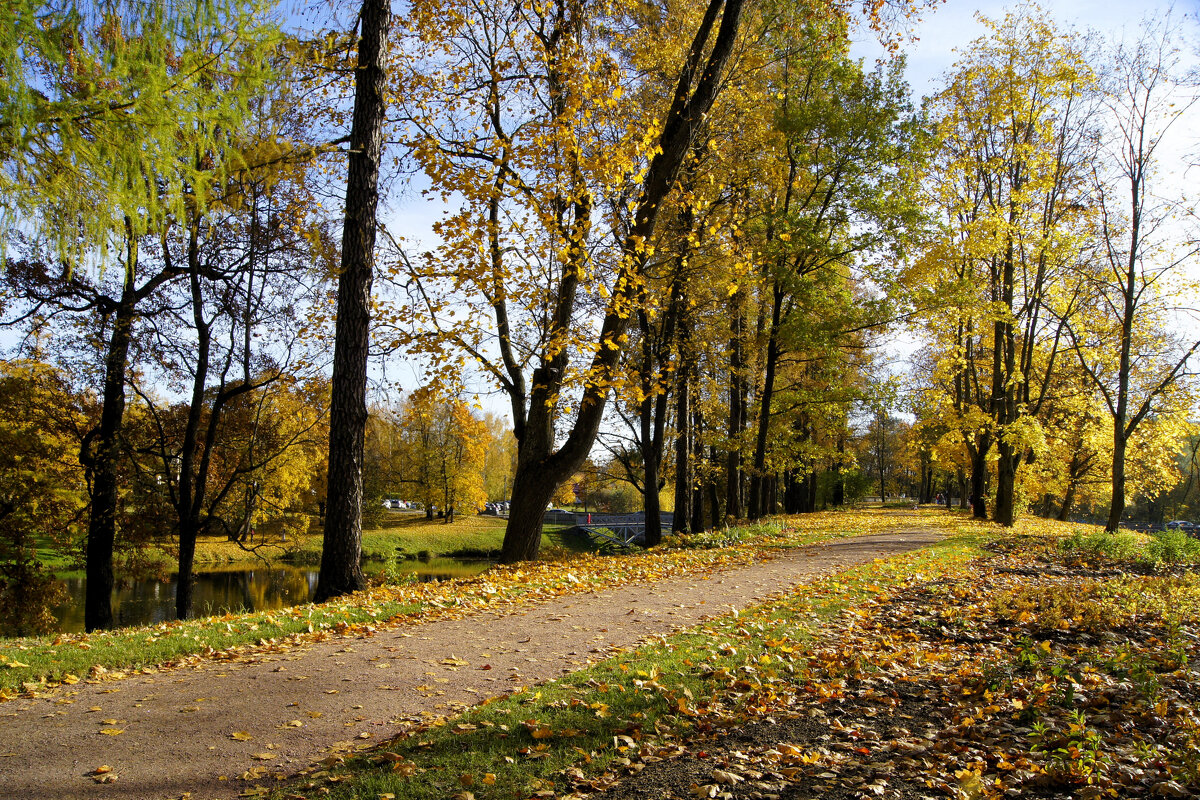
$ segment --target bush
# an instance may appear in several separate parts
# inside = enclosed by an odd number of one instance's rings
[[[1061,542],[1060,549],[1065,552],[1093,558],[1100,557],[1108,560],[1120,562],[1133,562],[1143,555],[1144,547],[1141,539],[1137,534],[1121,532],[1113,534],[1103,531],[1097,531],[1085,534],[1077,532]]]
[[[1200,560],[1200,540],[1190,538],[1181,530],[1166,530],[1151,534],[1151,539],[1146,548],[1145,560],[1155,564],[1172,564],[1195,563]]]

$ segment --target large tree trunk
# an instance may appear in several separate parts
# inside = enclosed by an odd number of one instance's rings
[[[540,548],[544,515],[559,481],[542,465],[531,467],[519,464],[513,483],[513,489],[506,532],[499,561],[504,564],[536,559]]]
[[[1076,491],[1076,483],[1074,479],[1070,479],[1067,486],[1062,503],[1056,518],[1060,521],[1068,521],[1070,513],[1074,504],[1074,499]]]
[[[1118,531],[1124,512],[1126,501],[1126,489],[1125,463],[1127,442],[1123,434],[1123,426],[1114,428],[1112,464],[1112,496],[1105,528],[1107,532],[1114,533]]]
[[[1015,522],[1015,493],[1016,469],[1019,459],[1012,451],[1012,448],[1002,440],[997,443],[999,454],[997,465],[996,500],[993,518],[995,522],[1006,527],[1012,527]]]
[[[991,443],[985,439],[970,449],[971,463],[970,490],[970,501],[973,511],[973,519],[987,519],[986,497],[987,493],[987,469],[986,456]]]
[[[193,602],[194,582],[194,562],[195,548],[199,526],[197,520],[193,519],[181,520],[179,543],[179,551],[176,593],[176,617],[180,620],[187,619],[191,612]]]
[[[348,172],[337,305],[337,322],[332,380],[327,506],[320,573],[313,600],[318,602],[361,589],[365,583],[360,562],[363,489],[362,465],[367,414],[365,396],[378,198],[378,178],[386,113],[385,68],[390,20],[389,0],[363,0]]]
[[[114,584],[113,559],[118,501],[118,464],[120,457],[120,436],[126,400],[125,381],[135,308],[136,243],[130,242],[131,257],[126,269],[124,289],[115,313],[106,358],[100,423],[91,440],[81,453],[81,462],[90,471],[92,479],[91,507],[86,550],[85,628],[87,632],[114,627],[111,602]]]

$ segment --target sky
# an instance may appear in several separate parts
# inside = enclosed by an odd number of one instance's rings
[[[976,18],[978,13],[994,19],[1001,18],[1007,10],[1019,8],[1019,4],[1012,2],[982,2],[967,0],[948,0],[931,11],[925,11],[923,19],[910,27],[917,40],[902,47],[908,58],[908,77],[916,99],[936,90],[940,80],[970,43],[987,32]],[[1196,16],[1200,14],[1200,0],[1182,0],[1174,3],[1157,0],[1048,0],[1040,6],[1054,20],[1082,31],[1094,29],[1107,35],[1120,35],[1123,30],[1128,36],[1135,36],[1142,17],[1171,11],[1175,17],[1189,16],[1194,30]],[[855,49],[856,54],[873,60],[882,51],[877,44],[863,42]]]

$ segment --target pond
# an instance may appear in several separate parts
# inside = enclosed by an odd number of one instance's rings
[[[248,568],[239,565],[195,573],[193,594],[193,616],[206,616],[231,612],[272,610],[308,602],[317,584],[318,567],[273,564]],[[113,593],[113,609],[116,625],[120,627],[155,624],[175,619],[174,609],[177,575],[172,575],[164,580],[152,579],[119,581]],[[469,561],[450,558],[433,558],[428,560],[399,561],[395,565],[396,572],[424,581],[469,577],[479,574],[491,564],[486,561]],[[78,577],[63,580],[70,599],[53,610],[62,632],[80,632],[84,630],[85,578]],[[365,562],[363,568],[368,577],[378,576],[386,565],[381,562]]]

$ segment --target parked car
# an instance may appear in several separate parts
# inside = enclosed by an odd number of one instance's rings
[[[1196,538],[1200,538],[1200,524],[1191,522],[1186,520],[1175,520],[1167,523],[1164,527],[1168,530],[1178,530],[1183,532],[1190,537]]]

